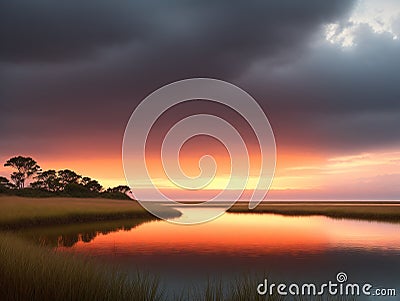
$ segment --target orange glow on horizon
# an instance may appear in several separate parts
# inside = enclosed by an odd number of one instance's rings
[[[384,199],[388,192],[396,197],[396,184],[400,176],[400,151],[396,149],[339,156],[330,156],[316,152],[283,152],[278,147],[276,173],[270,189],[273,195],[277,193],[284,198],[302,197],[296,192],[302,191],[301,195],[313,195],[318,192],[318,197],[323,198],[338,192],[343,192],[348,199],[357,198],[357,193],[365,191],[365,195],[373,194],[375,199],[381,194]],[[49,169],[71,169],[82,175],[97,179],[105,188],[126,184],[123,170],[122,161],[120,154],[112,155],[104,153],[97,156],[76,156],[71,158],[66,154],[59,157],[32,156],[44,170]],[[206,152],[214,156],[218,166],[216,178],[213,184],[205,188],[204,193],[205,197],[223,188],[225,183],[229,180],[230,163],[228,153],[219,143],[210,143],[210,147]],[[181,154],[180,161],[185,172],[192,177],[199,174],[198,160],[204,154],[204,150],[188,144]],[[174,193],[182,198],[185,191],[180,191],[166,179],[160,159],[155,157],[149,157],[149,165],[155,181],[160,188],[167,191],[175,189]],[[0,170],[0,175],[9,177],[13,169],[4,167],[1,163]],[[256,178],[249,177],[250,183],[248,189],[252,189]],[[256,166],[260,158],[255,155],[251,158]],[[139,186],[132,189],[147,189]],[[1,158],[5,162],[10,156]],[[242,179],[235,179],[236,182]]]

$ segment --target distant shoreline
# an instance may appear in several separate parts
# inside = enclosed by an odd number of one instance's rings
[[[300,201],[294,202],[276,202],[270,203],[264,202],[255,208],[251,210],[248,207],[248,203],[241,202],[236,204],[229,209],[228,212],[235,213],[264,213],[277,214],[291,216],[306,216],[321,215],[333,218],[344,219],[352,219],[363,220],[400,223],[400,202],[381,202],[373,201],[367,202],[363,201],[349,202],[350,201],[343,202],[339,201],[327,202],[315,202],[311,201],[305,202]]]
[[[350,219],[385,222],[400,223],[400,201],[396,200],[392,201],[383,200],[355,201],[346,201],[342,200],[338,201],[329,200],[325,201],[283,200],[282,201],[275,200],[271,201],[264,201],[252,210],[248,208],[248,202],[240,201],[234,204],[227,212],[234,213],[263,214],[261,213],[277,214],[289,216],[307,216],[320,215],[332,218],[343,219]],[[184,206],[195,207],[201,204],[201,202],[185,201],[187,202],[178,202]],[[226,205],[226,202],[214,202],[205,206],[207,207],[217,207]],[[164,202],[159,202],[167,207],[179,209],[179,204],[175,205]]]
[[[314,200],[289,200],[287,199],[283,200],[275,199],[273,200],[265,200],[259,205],[274,204],[311,204],[309,205],[316,204],[328,204],[332,205],[339,204],[347,204],[351,205],[356,204],[365,204],[372,205],[370,204],[383,205],[400,205],[400,200]],[[182,204],[199,204],[203,203],[203,201],[175,201]],[[166,204],[171,205],[167,202],[147,201],[149,203],[155,203]],[[237,201],[236,204],[248,204],[248,201]],[[219,201],[217,202],[213,202],[213,204],[224,204],[228,201]],[[140,201],[145,203],[146,201]]]

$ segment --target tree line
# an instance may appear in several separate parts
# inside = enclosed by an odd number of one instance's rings
[[[106,189],[96,180],[89,177],[80,175],[73,171],[68,169],[56,170],[52,169],[43,171],[36,161],[30,157],[16,156],[11,158],[4,163],[5,168],[6,166],[15,169],[10,175],[10,181],[7,177],[0,176],[0,193],[6,193],[18,195],[35,196],[47,196],[54,195],[80,197],[95,197],[97,196],[109,198],[130,199],[127,195],[130,191],[129,187],[125,185],[121,185],[111,188]],[[26,187],[26,183],[31,179],[29,187]]]

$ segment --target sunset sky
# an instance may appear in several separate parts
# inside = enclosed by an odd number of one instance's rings
[[[268,117],[275,135],[277,151],[276,175],[267,198],[292,199],[400,199],[400,4],[398,0],[308,0],[300,1],[282,0],[260,1],[132,1],[118,2],[105,0],[56,2],[45,0],[17,0],[0,2],[0,159],[2,163],[14,155],[32,156],[43,169],[72,169],[79,173],[96,179],[106,187],[126,184],[121,159],[122,141],[126,124],[137,105],[150,93],[168,83],[191,77],[210,77],[230,82],[245,90],[256,99]],[[223,146],[216,141],[200,137],[198,141],[189,141],[182,151],[182,167],[191,175],[198,174],[198,159],[205,154],[213,154],[218,164],[217,179],[203,191],[205,196],[220,188],[229,176],[229,159]],[[235,115],[199,101],[193,105],[173,108],[161,121],[154,140],[158,141],[166,129],[184,116],[201,112],[222,115],[238,125],[247,136],[250,150],[255,142]],[[161,168],[155,167],[155,181],[164,189],[175,189],[163,176]],[[159,166],[157,146],[155,142],[150,161]],[[11,170],[0,165],[0,175],[9,177]],[[251,160],[259,160],[255,151]]]

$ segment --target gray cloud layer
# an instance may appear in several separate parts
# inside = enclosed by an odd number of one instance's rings
[[[191,49],[187,55],[193,59],[210,54],[216,55],[224,59],[246,57],[246,54],[265,54],[301,41],[310,29],[322,22],[331,21],[347,9],[349,1],[339,0],[324,3],[317,0],[310,0],[302,2],[288,0],[280,1],[253,1],[249,2],[229,1],[147,1],[111,2],[106,0],[82,1],[73,0],[62,3],[46,0],[31,1],[27,0],[3,1],[0,8],[2,12],[0,27],[3,45],[1,49],[0,56],[3,61],[58,61],[73,58],[77,59],[96,52],[100,48],[113,46],[118,47],[122,44],[136,42],[143,45],[146,50],[144,54],[150,55],[155,52],[161,57],[170,54],[177,58],[176,53],[182,54]],[[157,46],[162,48],[151,48]]]
[[[38,150],[44,141],[52,142],[73,138],[89,148],[94,144],[103,145],[106,136],[113,150],[119,150],[124,127],[133,109],[148,93],[169,82],[188,77],[214,77],[230,81],[243,87],[260,101],[271,120],[279,143],[285,147],[295,147],[306,144],[309,148],[323,148],[333,150],[354,150],[374,146],[378,143],[384,146],[400,142],[398,131],[400,125],[399,88],[396,79],[400,75],[399,43],[385,36],[372,33],[369,28],[360,28],[358,47],[346,52],[333,45],[312,46],[322,25],[346,19],[354,3],[345,0],[327,1],[314,0],[302,1],[254,1],[250,2],[228,1],[143,1],[121,2],[99,1],[68,1],[62,4],[51,1],[1,1],[0,8],[0,34],[2,42],[0,49],[0,110],[0,147],[17,151],[29,145]]]
[[[267,63],[260,63],[255,70],[249,72],[245,80],[257,93],[258,97],[267,97],[265,105],[270,111],[271,117],[276,123],[285,143],[301,145],[303,140],[318,148],[326,148],[331,150],[376,149],[400,145],[400,87],[397,82],[400,72],[400,43],[389,36],[373,33],[369,27],[361,26],[357,35],[357,45],[350,49],[343,50],[339,46],[327,45],[312,48],[300,59],[293,63],[276,66],[271,66]],[[288,118],[293,123],[285,123]]]

